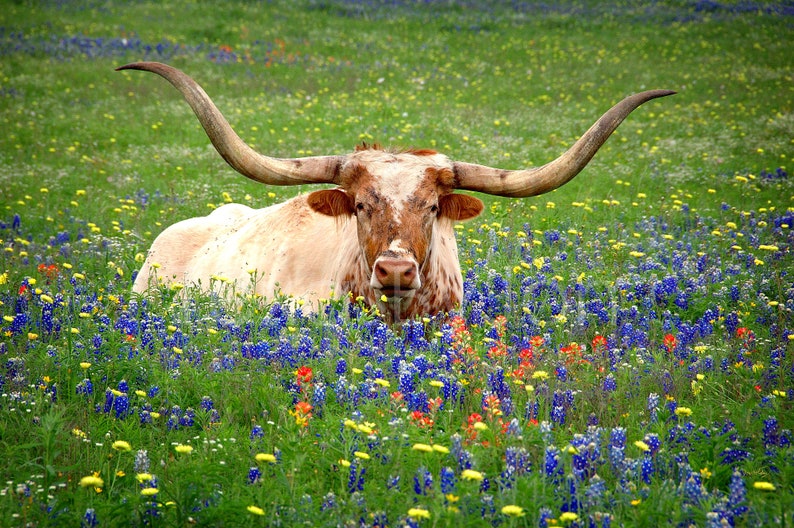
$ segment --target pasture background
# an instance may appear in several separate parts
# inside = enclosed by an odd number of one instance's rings
[[[0,444],[5,464],[0,512],[11,525],[152,523],[165,525],[315,522],[325,524],[543,524],[569,510],[581,516],[574,523],[698,523],[728,518],[735,524],[792,524],[792,338],[791,223],[794,193],[787,173],[794,148],[794,8],[790,2],[598,2],[544,3],[333,1],[286,2],[5,2],[0,13],[0,204],[2,333],[0,348]],[[360,309],[287,320],[259,300],[248,300],[237,314],[200,295],[195,306],[170,303],[169,291],[145,305],[128,294],[142,255],[162,228],[232,200],[263,208],[303,189],[264,188],[237,175],[215,153],[183,99],[163,80],[142,72],[115,72],[113,68],[139,59],[172,63],[198,80],[246,141],[265,154],[288,157],[349,152],[359,141],[437,149],[455,159],[513,169],[555,159],[607,108],[630,93],[653,88],[675,89],[678,95],[650,102],[632,113],[579,177],[553,194],[525,201],[485,197],[486,213],[459,229],[460,257],[467,277],[466,319],[478,360],[445,371],[442,359],[459,347],[449,326],[433,320],[397,337]],[[501,437],[497,414],[485,412],[478,394],[503,392],[498,373],[511,373],[534,335],[546,338],[531,367],[553,373],[550,381],[506,379],[521,435]],[[593,474],[575,475],[566,446],[586,435],[592,414],[603,428],[604,452],[590,460],[609,488],[590,502],[583,499]],[[488,487],[463,480],[459,450],[452,461],[410,450],[414,442],[452,446],[454,433],[463,433],[477,469],[491,479]],[[159,496],[140,496],[132,454],[110,447],[118,439],[147,451]],[[643,454],[630,443],[652,433],[665,440],[653,479],[639,475]],[[508,446],[525,449],[533,467],[511,485],[501,484]],[[420,400],[437,396],[431,378],[462,390],[459,402],[444,391],[444,411],[434,414]],[[262,467],[264,478],[249,485],[254,453],[276,449],[280,462]],[[466,439],[468,416],[482,413],[494,437]],[[614,429],[628,430],[627,463],[610,460]],[[565,364],[561,350],[575,341],[584,347],[583,368]],[[551,417],[553,395],[575,393],[566,418]],[[607,336],[619,358],[596,357],[591,343],[595,335]],[[292,405],[309,397],[316,409],[304,428]],[[294,372],[301,364],[314,368],[313,386],[296,386]],[[254,358],[245,347],[263,342],[284,351]],[[400,387],[420,394],[403,408],[389,395]],[[101,489],[79,487],[81,478],[97,471],[105,481]],[[553,446],[566,468],[561,475],[547,469]],[[618,391],[606,390],[598,364],[617,377]],[[651,421],[650,393],[662,395],[659,422]],[[408,410],[433,415],[432,428],[412,422]],[[373,424],[374,436],[340,424],[345,420]],[[537,421],[552,422],[551,432],[531,423],[533,402],[541,404]],[[739,505],[733,477],[738,471],[748,487]],[[456,485],[444,490],[441,468],[453,467]],[[606,321],[588,310],[595,298],[607,305]],[[733,445],[752,454],[727,461],[723,451]],[[523,518],[499,513],[509,503],[526,509]],[[687,425],[710,434],[676,440]],[[671,276],[676,293],[651,294]],[[490,357],[491,345],[504,341],[507,357]],[[693,410],[691,421],[677,415],[671,401]],[[493,329],[496,314],[508,317],[503,336]],[[407,515],[412,506],[429,509],[430,519]],[[429,472],[432,484],[417,489],[412,480]],[[737,326],[753,331],[753,343],[736,337]],[[754,490],[753,481],[770,482],[778,491]],[[726,418],[735,423],[724,436],[715,432]],[[193,454],[174,453],[173,444],[192,445]],[[162,418],[143,423],[143,411],[160,412]],[[346,400],[339,380],[361,399]],[[676,336],[681,348],[664,345],[667,334]],[[373,452],[372,460],[356,459],[355,451]],[[554,371],[561,365],[571,367],[569,379]],[[262,506],[263,520],[245,508]],[[435,365],[422,371],[416,356]],[[714,328],[686,334],[700,323]]]

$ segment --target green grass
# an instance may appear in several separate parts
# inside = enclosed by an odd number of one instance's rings
[[[9,3],[0,12],[0,397],[0,517],[4,526],[92,525],[91,510],[100,525],[497,525],[648,526],[731,522],[738,526],[791,525],[794,308],[791,157],[794,151],[792,17],[788,3],[590,2],[498,6],[488,3],[335,1],[247,3]],[[167,226],[232,201],[263,208],[308,188],[265,188],[232,172],[215,153],[183,99],[161,78],[114,68],[141,59],[161,60],[184,70],[201,83],[246,142],[272,156],[348,153],[360,141],[438,149],[452,158],[512,169],[545,163],[559,155],[609,107],[630,93],[658,87],[679,93],[647,104],[631,114],[581,175],[550,195],[524,200],[485,197],[485,214],[457,229],[468,298],[459,311],[466,331],[438,318],[392,332],[365,309],[335,302],[324,315],[283,314],[276,302],[247,299],[235,311],[198,292],[182,303],[166,290],[145,301],[131,294],[132,279],[153,239]],[[657,434],[661,447],[647,456],[634,441],[652,442]],[[486,481],[464,479],[466,457]],[[80,487],[80,480],[97,472],[103,486]],[[300,401],[315,406],[305,422],[294,406]],[[311,367],[313,380],[298,384],[296,370]],[[500,513],[507,504],[525,509],[521,518]],[[483,405],[489,393],[501,396],[498,408]],[[276,454],[276,463],[255,460],[256,453]],[[596,335],[608,338],[607,348],[593,347]],[[648,407],[651,394],[659,395],[658,412]],[[754,488],[755,481],[772,484],[776,492]],[[417,444],[441,446],[429,453],[413,448]],[[500,315],[507,319],[502,335],[495,329]],[[476,412],[488,430],[473,429]],[[157,487],[156,497],[140,494],[144,487]],[[527,463],[510,466],[517,451]],[[559,473],[546,463],[559,455]],[[646,459],[655,471],[643,476]],[[252,466],[261,476],[249,483]]]

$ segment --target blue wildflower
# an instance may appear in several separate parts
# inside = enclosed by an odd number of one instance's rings
[[[255,484],[259,482],[261,478],[262,474],[258,467],[255,466],[250,468],[247,477],[248,484]]]
[[[92,508],[88,508],[82,518],[80,523],[81,528],[93,528],[99,525],[95,510]]]

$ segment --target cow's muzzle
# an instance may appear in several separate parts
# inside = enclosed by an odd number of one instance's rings
[[[379,297],[384,296],[388,299],[389,303],[400,302],[413,298],[414,294],[421,284],[418,266],[414,258],[404,258],[381,256],[374,262],[371,285]]]

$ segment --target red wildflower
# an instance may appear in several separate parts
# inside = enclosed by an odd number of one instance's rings
[[[599,350],[599,348],[608,346],[607,345],[607,340],[604,336],[600,335],[595,335],[592,341],[592,347],[595,351]]]
[[[481,422],[483,421],[483,416],[478,413],[473,413],[468,417],[467,421],[469,426],[473,426],[474,423]]]
[[[568,345],[561,348],[560,351],[565,357],[565,361],[568,366],[575,363],[586,363],[588,362],[581,357],[582,347],[577,343],[573,342]]]
[[[312,405],[307,402],[305,402],[301,401],[301,402],[296,403],[295,407],[296,411],[300,412],[305,415],[310,413],[312,409]]]
[[[736,331],[737,338],[742,339],[746,341],[751,341],[755,339],[754,332],[746,327],[739,327]]]
[[[501,402],[496,394],[490,394],[484,398],[483,409],[490,417],[499,416],[503,413],[500,408]]]
[[[434,398],[430,398],[428,401],[428,406],[431,411],[435,411],[441,407],[443,403],[443,399],[441,397],[438,397]]]
[[[663,341],[663,345],[667,350],[670,354],[675,349],[678,344],[677,338],[672,334],[669,333],[664,336]]]
[[[531,363],[534,358],[534,354],[532,350],[533,349],[525,348],[519,352],[519,357],[522,364],[527,363]]]
[[[491,358],[503,357],[507,355],[507,345],[501,341],[497,341],[494,345],[489,348],[488,355]]]
[[[414,424],[420,427],[431,427],[434,422],[432,418],[426,414],[422,412],[417,410],[412,412],[410,416],[411,419]]]
[[[307,427],[309,420],[312,416],[312,406],[308,402],[302,401],[297,403],[296,403],[293,411],[290,411],[290,413],[295,419],[296,424],[303,427]]]
[[[58,265],[52,264],[46,265],[42,263],[38,267],[38,272],[45,276],[48,283],[52,280],[56,279],[60,271],[57,266]]]
[[[448,321],[452,329],[453,347],[463,354],[473,354],[474,350],[471,346],[471,335],[466,325],[465,320],[460,316],[455,316]]]
[[[309,383],[313,378],[313,372],[310,366],[300,366],[295,373],[298,383]]]
[[[544,344],[544,339],[541,335],[537,335],[530,338],[530,345],[536,348],[542,347]]]

